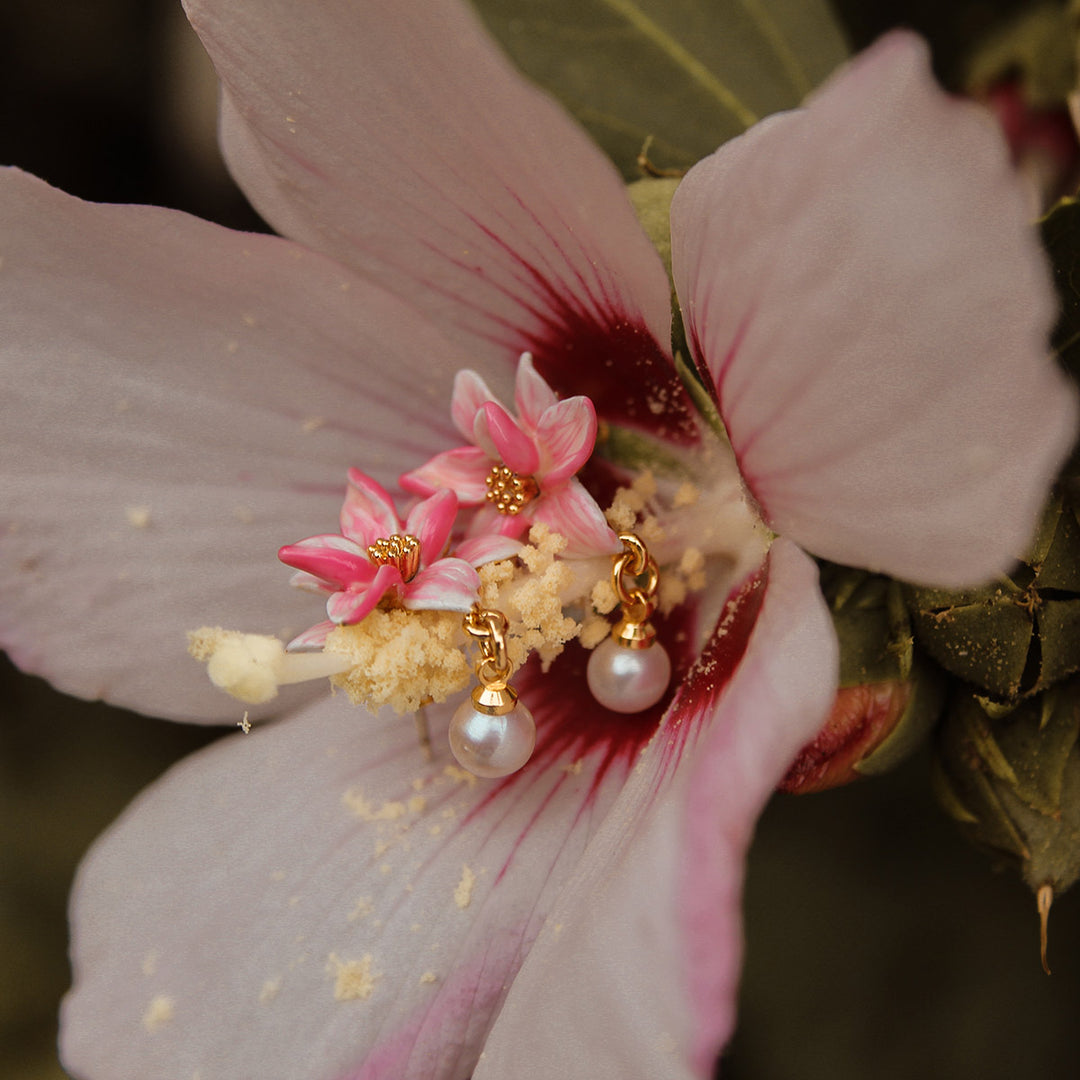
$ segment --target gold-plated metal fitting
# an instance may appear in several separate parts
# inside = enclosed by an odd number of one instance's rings
[[[473,689],[471,696],[474,708],[479,712],[493,716],[501,716],[506,715],[512,711],[516,705],[518,697],[512,686],[506,685],[497,688],[480,685]]]
[[[517,701],[517,694],[507,683],[513,669],[507,654],[505,636],[509,626],[506,616],[497,610],[484,609],[477,603],[464,615],[463,626],[467,633],[477,639],[481,655],[475,666],[475,670],[479,684],[472,692],[473,704],[477,710],[488,715],[506,715],[513,709]]]
[[[651,646],[656,637],[655,629],[649,620],[656,608],[659,573],[657,564],[640,538],[632,533],[619,534],[624,550],[613,558],[612,584],[622,606],[622,618],[612,629],[612,639],[621,646],[633,649],[644,649]]]
[[[421,553],[419,540],[411,535],[394,534],[387,538],[380,538],[367,548],[369,560],[377,565],[392,565],[398,569],[404,582],[410,582],[419,570]]]
[[[532,476],[520,476],[505,466],[495,465],[490,471],[485,480],[487,488],[486,498],[501,515],[516,516],[539,495],[539,485]]]

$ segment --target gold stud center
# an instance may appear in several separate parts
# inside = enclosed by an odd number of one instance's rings
[[[410,582],[418,571],[420,564],[420,544],[416,536],[395,534],[387,538],[380,538],[367,548],[367,553],[371,562],[377,565],[391,565],[397,568],[404,582]]]
[[[495,465],[484,480],[487,487],[486,498],[501,515],[516,516],[532,501],[539,495],[539,486],[533,476],[521,476],[504,466]]]

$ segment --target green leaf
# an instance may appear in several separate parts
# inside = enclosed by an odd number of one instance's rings
[[[659,168],[685,169],[766,115],[795,106],[849,54],[843,35],[825,0],[473,0],[481,16],[510,57],[529,77],[554,94],[587,129],[629,180],[641,175],[636,159],[650,136],[649,160]]]

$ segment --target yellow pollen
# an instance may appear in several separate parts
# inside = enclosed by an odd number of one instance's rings
[[[420,564],[420,544],[417,538],[410,535],[394,534],[387,538],[377,539],[367,550],[369,559],[377,565],[392,565],[398,569],[404,582],[410,582],[418,571]]]
[[[539,486],[532,476],[520,476],[505,466],[495,465],[485,479],[487,488],[486,499],[493,504],[498,513],[509,516],[516,516],[532,501],[539,495]]]

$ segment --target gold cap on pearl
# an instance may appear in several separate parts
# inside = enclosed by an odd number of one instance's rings
[[[491,716],[501,716],[509,714],[515,707],[518,699],[518,695],[511,686],[502,683],[491,685],[480,685],[474,688],[472,692],[473,707],[479,712]]]
[[[619,646],[632,649],[646,649],[652,645],[656,637],[656,630],[648,620],[638,621],[634,619],[632,614],[627,614],[612,628],[611,637]]]

